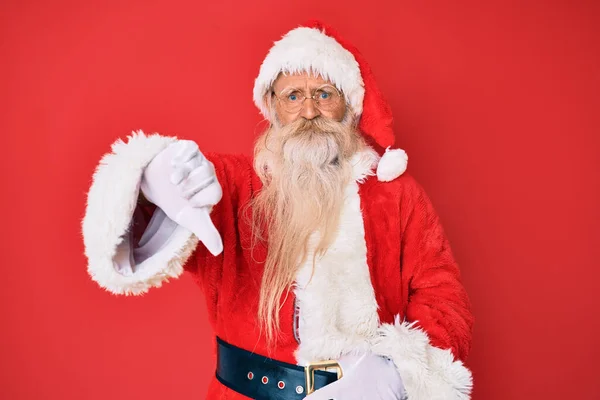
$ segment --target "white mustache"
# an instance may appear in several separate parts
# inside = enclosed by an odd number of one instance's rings
[[[277,150],[285,162],[296,163],[309,163],[316,167],[320,167],[328,165],[338,165],[340,156],[340,145],[339,132],[347,129],[342,123],[321,118],[311,120],[306,120],[302,119],[294,122],[289,125],[282,128],[277,134],[281,136],[280,148]]]

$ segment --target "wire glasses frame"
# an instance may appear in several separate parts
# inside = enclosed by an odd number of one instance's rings
[[[343,97],[341,92],[332,85],[327,84],[317,88],[312,91],[311,96],[306,96],[302,90],[294,88],[287,88],[282,91],[279,96],[273,92],[273,96],[278,100],[284,111],[291,113],[298,113],[302,108],[306,99],[312,99],[316,107],[323,111],[330,111],[338,107]]]

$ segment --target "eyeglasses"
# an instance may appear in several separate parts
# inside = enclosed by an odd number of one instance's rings
[[[301,110],[305,100],[309,98],[313,100],[316,107],[323,111],[330,111],[339,106],[342,101],[342,96],[339,90],[331,85],[324,85],[312,91],[311,97],[305,96],[304,92],[295,88],[284,89],[278,97],[273,91],[273,94],[280,103],[284,111],[291,113],[296,113]]]

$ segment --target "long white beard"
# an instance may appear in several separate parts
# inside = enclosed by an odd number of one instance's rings
[[[349,124],[319,118],[314,120],[301,119],[283,127],[272,127],[260,138],[255,147],[255,169],[265,185],[252,202],[252,213],[255,238],[267,240],[268,250],[260,296],[259,319],[266,328],[268,337],[278,323],[278,308],[282,295],[293,283],[299,266],[307,259],[309,239],[313,233],[318,232],[318,240],[314,253],[314,258],[324,254],[334,238],[338,228],[340,214],[344,199],[344,192],[351,176],[352,167],[349,159],[365,145],[359,133]]]

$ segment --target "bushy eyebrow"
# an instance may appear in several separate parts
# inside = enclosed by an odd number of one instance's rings
[[[296,87],[294,86],[287,86],[277,94],[280,96],[284,93],[288,92],[290,93],[296,91],[301,92],[299,93],[304,93],[304,90]],[[334,85],[328,84],[322,84],[318,86],[312,89],[311,88],[311,93],[325,87],[331,87],[335,89]]]

